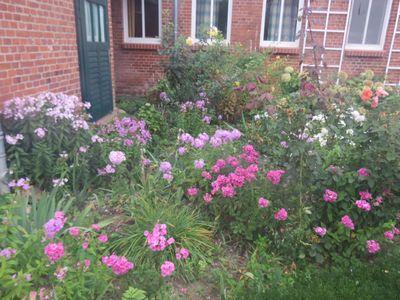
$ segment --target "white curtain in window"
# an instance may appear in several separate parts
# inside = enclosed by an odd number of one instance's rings
[[[279,41],[279,25],[280,19],[281,1],[283,0],[267,0],[266,11],[265,19],[265,23],[264,40],[271,41]]]
[[[203,33],[207,30],[209,29],[211,22],[210,18],[211,12],[211,0],[197,0],[196,3],[196,38],[200,38]]]
[[[265,15],[264,40],[268,41],[285,42],[294,42],[296,39],[296,32],[299,2],[299,0],[267,0]]]

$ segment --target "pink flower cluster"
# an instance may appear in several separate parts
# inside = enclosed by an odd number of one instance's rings
[[[375,96],[374,96],[371,104],[371,108],[373,108],[373,109],[378,107],[379,99],[379,97],[384,97],[389,95],[384,89],[383,87],[378,87],[376,91]]]
[[[365,200],[357,200],[355,203],[356,206],[361,209],[367,212],[371,210],[371,206],[370,203],[369,203]]]
[[[50,239],[54,239],[56,233],[60,231],[64,226],[64,224],[66,220],[63,212],[58,210],[55,214],[54,218],[51,219],[43,226],[44,228],[46,238]]]
[[[380,245],[377,241],[373,240],[367,240],[366,245],[367,249],[369,253],[374,254],[380,251]]]
[[[392,230],[384,232],[384,237],[389,240],[393,240],[396,235],[400,235],[400,230],[398,228],[394,227]]]
[[[44,252],[45,254],[49,259],[52,263],[56,262],[64,256],[64,246],[62,242],[57,242],[59,243],[51,243],[47,245],[44,249]]]
[[[326,235],[327,231],[327,229],[323,227],[315,227],[314,230],[315,233],[321,237],[324,237]]]
[[[190,254],[188,249],[184,248],[177,248],[176,251],[176,258],[177,260],[181,260],[184,259],[182,260],[188,259],[188,258]]]
[[[243,152],[240,156],[240,158],[250,164],[254,164],[258,163],[259,156],[260,156],[258,152],[256,151],[252,145],[248,144],[242,147],[243,151]]]
[[[30,180],[27,178],[21,178],[17,180],[13,180],[8,183],[8,187],[16,189],[17,188],[21,188],[23,190],[28,190],[30,187]]]
[[[165,261],[161,266],[161,275],[162,277],[166,277],[171,276],[175,269],[175,265],[171,262],[169,261]]]
[[[119,165],[124,161],[126,160],[126,157],[124,152],[120,151],[111,151],[109,154],[109,159],[110,161],[114,166]]]
[[[266,176],[269,181],[274,185],[279,185],[280,181],[281,181],[281,177],[287,172],[283,170],[272,170],[268,172]]]
[[[16,249],[12,248],[5,248],[1,250],[0,251],[0,256],[5,257],[7,259],[12,258],[10,257],[14,255],[15,253],[16,255]]]
[[[118,256],[114,254],[113,254],[109,256],[103,256],[102,259],[102,263],[108,267],[112,269],[113,272],[117,275],[123,275],[127,273],[130,270],[134,268],[134,264],[132,262],[128,261],[126,257],[122,256]]]
[[[369,172],[368,169],[367,169],[363,167],[361,168],[357,171],[358,175],[358,176],[362,177],[366,177],[369,176]]]
[[[354,224],[351,218],[347,215],[346,215],[342,217],[341,222],[345,227],[349,229],[354,230],[355,228]]]
[[[269,206],[270,205],[270,201],[267,200],[267,199],[260,197],[262,198],[259,198],[258,202],[258,206],[261,208],[265,208]]]
[[[18,134],[14,136],[8,135],[6,135],[5,138],[6,142],[11,145],[16,145],[18,142],[19,141],[24,139],[24,136],[22,134]]]
[[[280,221],[285,221],[287,219],[288,215],[288,214],[285,208],[281,208],[274,216],[275,220]]]
[[[337,197],[337,193],[328,189],[326,189],[323,197],[324,201],[327,202],[332,203],[336,201]]]
[[[146,237],[149,248],[153,251],[162,251],[168,246],[174,243],[175,241],[173,237],[171,237],[167,239],[167,225],[165,224],[159,224],[157,223],[151,232],[147,231],[148,230],[144,231],[144,236]]]
[[[198,189],[195,187],[189,187],[187,190],[187,195],[191,197],[195,197],[198,193]]]

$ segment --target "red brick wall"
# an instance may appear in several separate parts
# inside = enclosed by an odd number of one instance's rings
[[[122,0],[113,0],[113,6],[115,61],[117,94],[144,94],[147,89],[155,84],[162,76],[162,69],[159,62],[159,57],[154,46],[132,45],[123,44]],[[232,0],[232,14],[231,43],[242,43],[247,49],[254,51],[262,51],[266,48],[260,48],[260,37],[263,8],[263,0]],[[350,75],[356,75],[368,69],[374,70],[376,74],[384,75],[396,19],[397,10],[400,0],[393,0],[390,18],[383,51],[345,51],[343,56],[342,69]],[[192,0],[180,0],[179,15],[179,33],[188,37],[191,33],[191,22]],[[298,49],[274,49],[275,54],[287,58],[289,63],[298,67],[302,58],[303,37],[301,37]],[[342,48],[345,33],[328,33],[326,47]],[[345,30],[346,15],[330,15],[328,29]],[[340,61],[340,52],[326,50],[324,56],[324,62],[329,65],[338,65]],[[310,18],[310,22],[313,29],[324,29],[326,16],[314,14]],[[331,0],[331,11],[347,11],[349,0]],[[328,6],[328,0],[315,0],[310,2],[312,10],[326,10]],[[163,0],[163,8],[169,10],[172,16],[173,0]],[[321,46],[323,38],[323,33],[313,32],[314,41]],[[306,51],[304,58],[304,63],[312,63],[312,51]],[[388,76],[397,81],[400,80],[400,71],[391,71]],[[391,64],[400,64],[400,52],[392,56]],[[397,48],[400,49],[400,33],[396,39]],[[328,73],[338,71],[334,68],[329,68],[324,72]],[[307,45],[311,46],[311,41],[308,36]],[[302,27],[304,30],[305,20],[302,20]],[[308,0],[304,0],[305,6]]]
[[[16,97],[35,95],[41,92],[49,91],[80,95],[80,85],[74,4],[74,0],[0,0],[0,102]],[[111,18],[111,1],[109,1],[110,35],[112,41]]]

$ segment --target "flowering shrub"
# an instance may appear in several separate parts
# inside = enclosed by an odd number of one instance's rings
[[[11,177],[15,179],[27,177],[37,185],[41,187],[48,187],[52,185],[52,179],[59,177],[65,177],[68,169],[64,167],[70,164],[79,164],[79,160],[76,155],[80,146],[87,145],[89,137],[89,116],[84,110],[89,108],[91,104],[81,102],[78,97],[63,94],[45,93],[36,97],[16,98],[4,103],[2,114],[4,129],[6,136],[6,147]],[[78,168],[82,179],[88,176],[88,171],[84,168]]]

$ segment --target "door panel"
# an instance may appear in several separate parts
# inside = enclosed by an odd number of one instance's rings
[[[91,107],[89,113],[93,116],[93,120],[97,120],[112,111],[113,107],[111,73],[109,51],[110,44],[109,40],[108,23],[108,9],[107,0],[75,0],[77,27],[79,55],[82,96],[83,100],[91,103]]]

